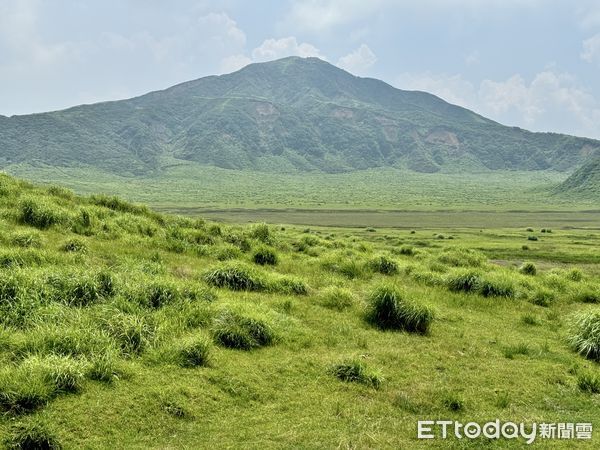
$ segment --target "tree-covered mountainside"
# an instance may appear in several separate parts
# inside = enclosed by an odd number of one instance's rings
[[[399,167],[421,172],[494,170],[499,169],[537,170],[544,169],[569,170],[582,164],[600,145],[600,141],[550,133],[533,133],[517,128],[506,127],[427,93],[399,90],[379,80],[357,77],[319,59],[291,57],[271,62],[251,65],[229,75],[205,77],[133,99],[80,106],[61,111],[23,116],[0,117],[0,168],[22,163],[60,167],[91,167],[123,175],[149,175],[181,160],[224,168],[270,171],[312,171],[339,172],[378,167]]]
[[[559,186],[558,191],[561,193],[571,193],[593,197],[597,199],[600,198],[600,154],[590,160],[577,170]]]

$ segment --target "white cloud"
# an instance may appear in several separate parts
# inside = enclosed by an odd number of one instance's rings
[[[359,48],[347,55],[340,58],[337,63],[338,66],[350,72],[359,74],[363,73],[371,67],[377,60],[376,56],[366,44],[362,44]]]
[[[300,0],[293,2],[291,9],[288,13],[283,22],[284,28],[288,27],[298,28],[311,31],[324,31],[336,26],[353,22],[370,15],[378,11],[386,4],[392,3],[388,0]]]
[[[600,32],[592,37],[583,41],[583,49],[581,53],[581,58],[586,61],[591,63],[596,61],[600,61]]]
[[[220,73],[230,73],[238,70],[251,63],[253,61],[246,56],[242,54],[235,54],[237,55],[232,55],[225,58],[221,61],[220,66]]]
[[[600,120],[600,103],[590,92],[585,89],[573,75],[552,70],[544,70],[534,76],[530,83],[520,75],[516,74],[501,81],[485,79],[477,85],[457,75],[431,74],[403,74],[397,79],[397,84],[400,88],[426,91],[437,95],[451,103],[468,108],[507,125],[520,125],[535,131],[554,131],[600,138],[600,131],[597,126]]]
[[[320,50],[308,43],[302,43],[298,44],[296,37],[292,36],[279,39],[267,39],[258,47],[252,51],[252,60],[259,62],[282,58],[289,56],[312,57],[317,57],[326,60],[325,56],[321,54]]]

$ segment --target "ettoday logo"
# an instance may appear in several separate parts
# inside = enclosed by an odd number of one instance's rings
[[[446,439],[450,438],[463,439],[476,439],[480,438],[495,439],[522,439],[528,444],[532,444],[538,439],[584,439],[588,440],[592,438],[592,423],[533,423],[529,424],[509,422],[502,422],[497,418],[496,420],[482,424],[475,422],[464,423],[450,420],[433,420],[418,421],[417,432],[418,439]]]

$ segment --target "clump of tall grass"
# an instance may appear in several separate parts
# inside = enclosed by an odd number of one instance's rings
[[[193,336],[184,339],[174,346],[174,359],[179,366],[184,367],[193,367],[206,366],[209,364],[211,348],[210,342],[202,336]]]
[[[575,290],[572,295],[573,300],[577,302],[586,303],[593,303],[595,304],[600,303],[600,287],[596,286],[596,287],[584,285]]]
[[[90,305],[100,300],[104,294],[101,288],[100,281],[96,274],[87,272],[60,272],[49,275],[46,282],[51,289],[51,296],[54,301],[60,302],[68,305],[81,307]]]
[[[278,257],[276,253],[273,249],[266,247],[260,247],[253,253],[252,258],[253,262],[259,265],[276,265],[278,262]]]
[[[281,278],[276,278],[269,283],[268,288],[269,291],[279,292],[284,294],[293,295],[304,295],[308,294],[308,286],[301,279],[289,277],[279,277]]]
[[[577,282],[581,281],[583,278],[583,273],[580,269],[576,268],[572,268],[566,273],[566,277],[571,280]]]
[[[534,304],[540,306],[547,307],[551,305],[556,299],[556,295],[554,291],[543,288],[539,288],[534,291],[531,295],[529,301]]]
[[[64,187],[54,185],[47,188],[47,192],[51,195],[59,198],[69,200],[73,200],[75,197],[73,191]]]
[[[417,253],[414,247],[409,245],[403,245],[399,248],[392,251],[400,255],[409,256],[413,256]]]
[[[115,196],[109,196],[102,194],[97,195],[92,195],[89,199],[90,203],[116,211],[138,215],[145,215],[152,216],[153,214],[148,208],[147,206],[133,204],[125,201]]]
[[[66,216],[61,212],[58,206],[54,205],[47,201],[32,197],[21,200],[19,207],[19,219],[21,223],[41,229],[46,229],[53,225],[62,223],[66,220]]]
[[[330,373],[337,378],[342,381],[362,384],[377,389],[381,386],[383,379],[379,371],[370,370],[363,361],[356,359],[351,359],[332,366],[329,370]]]
[[[521,274],[529,275],[533,276],[537,274],[537,268],[535,264],[531,262],[525,262],[518,269]]]
[[[241,250],[237,247],[233,245],[229,244],[225,244],[216,248],[213,253],[215,258],[220,261],[224,261],[234,259],[239,259],[242,254]]]
[[[374,291],[370,296],[368,300],[369,304],[366,317],[369,322],[382,329],[387,329],[402,330],[424,334],[428,332],[434,315],[431,309],[406,299],[404,295],[394,288],[390,286],[381,286]]]
[[[353,306],[355,299],[351,291],[347,289],[338,287],[327,287],[319,297],[319,303],[326,308],[342,311]]]
[[[224,311],[214,321],[212,330],[214,339],[216,343],[225,347],[236,349],[247,350],[269,345],[273,343],[275,339],[274,333],[269,325],[265,322],[244,316],[228,311]]]
[[[445,250],[437,256],[437,261],[444,264],[455,267],[480,267],[486,262],[486,257],[482,253],[469,249],[460,248],[456,249],[447,249]]]
[[[38,248],[42,247],[42,237],[40,233],[32,231],[30,232],[21,232],[15,233],[11,235],[10,242],[14,245],[23,248]]]
[[[251,237],[266,244],[272,243],[272,236],[268,225],[264,223],[260,223],[255,225],[250,228],[249,235]]]
[[[600,362],[600,311],[588,311],[577,314],[574,318],[568,340],[572,348],[581,355],[589,359]]]
[[[527,240],[532,241],[538,241],[538,237],[534,235],[531,235],[527,237]]]
[[[457,272],[448,276],[446,280],[446,283],[449,290],[455,292],[478,292],[483,281],[480,273],[469,270]]]
[[[216,268],[204,274],[204,280],[209,284],[216,287],[222,287],[237,291],[259,291],[267,289],[267,283],[253,271],[239,264],[229,265]]]
[[[387,257],[382,255],[373,259],[369,261],[368,265],[371,270],[385,275],[392,275],[398,273],[398,266],[396,262]]]
[[[141,315],[125,313],[118,311],[110,310],[106,310],[99,321],[101,327],[116,343],[122,354],[129,357],[141,354],[154,340],[156,333],[156,328],[154,324]]]
[[[177,284],[168,280],[161,280],[159,279],[145,284],[138,293],[138,301],[144,306],[152,308],[159,308],[165,305],[173,303],[181,299],[182,297],[181,292]]]
[[[515,297],[516,293],[515,285],[513,279],[507,275],[498,274],[496,275],[488,275],[482,278],[479,284],[478,292],[485,297],[508,297],[510,298]]]
[[[362,277],[364,274],[364,266],[354,259],[350,259],[341,255],[340,255],[327,258],[320,264],[325,270],[342,275],[349,279],[354,279]]]
[[[72,393],[80,391],[85,377],[85,366],[81,360],[76,360],[67,356],[55,355],[50,355],[44,358],[34,355],[23,361],[21,365],[21,369],[34,373],[39,370],[43,375],[46,381],[53,386],[53,394]]]
[[[11,414],[17,415],[33,411],[47,404],[51,399],[54,394],[54,387],[48,380],[43,372],[39,370],[29,370],[28,368],[14,367],[5,367],[0,370],[0,411]]]
[[[577,384],[580,390],[587,393],[594,394],[600,394],[600,377],[590,372],[586,372],[584,373],[580,373],[577,377]]]
[[[85,242],[80,239],[74,238],[67,241],[61,246],[61,250],[65,252],[74,252],[82,254],[86,254],[88,252],[88,248]]]
[[[7,450],[60,450],[62,447],[54,433],[46,424],[38,419],[32,419],[12,424],[9,429],[6,437],[4,438],[3,443]]]

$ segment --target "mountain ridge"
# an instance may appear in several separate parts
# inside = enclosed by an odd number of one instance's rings
[[[453,105],[427,92],[399,90],[380,80],[355,76],[317,58],[288,57],[280,60],[249,65],[232,74],[204,77],[129,99],[81,105],[58,111],[0,118],[0,167],[22,163],[69,167],[90,167],[125,175],[148,175],[163,169],[167,160],[191,161],[216,167],[274,172],[317,171],[337,173],[379,167],[396,167],[422,172],[492,170],[546,170],[571,171],[582,165],[600,146],[600,141],[553,133],[534,133],[515,127],[506,127],[467,109]]]

